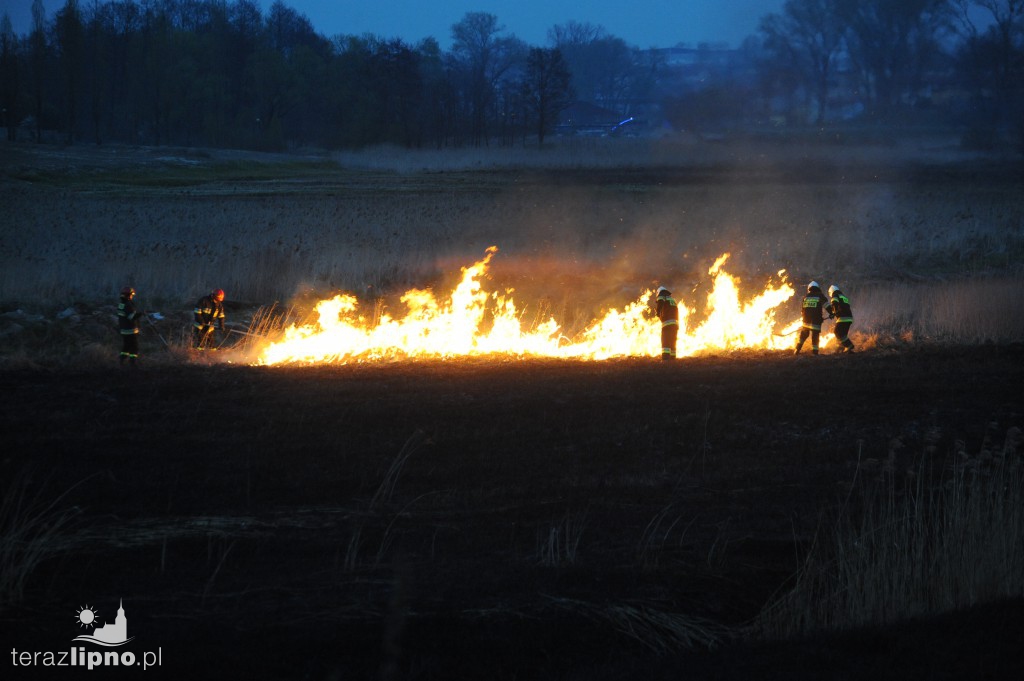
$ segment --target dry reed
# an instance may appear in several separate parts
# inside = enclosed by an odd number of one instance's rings
[[[866,487],[860,512],[846,506],[830,532],[819,537],[791,590],[765,608],[754,627],[760,637],[772,638],[795,637],[823,631],[882,625],[1024,595],[1024,474],[1018,452],[1021,441],[1019,429],[1011,428],[1001,447],[968,455],[962,446],[941,476],[921,472],[902,490],[889,477]]]

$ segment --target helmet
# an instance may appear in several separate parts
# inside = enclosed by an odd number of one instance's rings
[[[657,293],[659,296],[663,294],[667,295],[671,293],[670,292],[666,287],[662,286],[660,286],[657,291]]]
[[[131,287],[126,286],[121,289],[120,295],[127,298],[132,296],[135,294],[135,290]]]
[[[225,295],[224,291],[221,289],[216,289],[211,292],[212,297],[219,301],[221,301],[224,299]]]
[[[840,291],[840,289],[837,284],[833,284],[829,287],[828,292],[828,294],[831,298],[835,293]]]
[[[807,288],[808,292],[815,288],[820,288],[820,285],[815,281],[811,281],[807,286]]]

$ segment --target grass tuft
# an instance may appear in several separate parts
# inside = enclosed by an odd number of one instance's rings
[[[22,469],[3,489],[3,500],[0,504],[0,604],[12,605],[21,602],[27,584],[32,575],[42,562],[62,549],[64,532],[69,529],[80,512],[77,507],[61,508],[60,504],[71,490],[66,491],[50,501],[42,495],[43,486],[34,487],[32,477],[28,469]]]
[[[764,608],[754,628],[764,638],[794,638],[818,632],[889,624],[1024,595],[1024,473],[1019,456],[1020,432],[1011,427],[1000,446],[969,455],[962,441],[957,442],[949,464],[933,473],[924,471],[908,476],[908,482],[898,487],[890,474],[865,484],[858,502],[844,506],[829,535],[819,537],[796,578],[794,588]]]

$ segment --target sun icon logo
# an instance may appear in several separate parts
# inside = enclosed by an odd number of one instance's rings
[[[84,628],[89,627],[95,628],[95,621],[98,613],[90,606],[86,605],[77,612],[77,618],[80,626]]]

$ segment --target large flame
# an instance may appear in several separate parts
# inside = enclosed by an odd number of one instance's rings
[[[406,315],[398,319],[384,313],[375,325],[357,314],[357,300],[351,295],[340,295],[316,304],[317,322],[286,328],[283,339],[262,349],[258,364],[347,362],[395,357],[447,357],[490,355],[529,356],[601,360],[616,357],[661,355],[660,323],[651,313],[652,290],[644,290],[637,299],[620,310],[612,308],[575,338],[567,340],[554,317],[526,330],[511,294],[488,293],[481,288],[480,279],[498,248],[491,246],[480,261],[464,269],[461,281],[446,301],[438,301],[430,291],[412,289],[400,299],[408,307]],[[782,270],[778,286],[769,282],[761,293],[742,303],[737,280],[721,269],[730,254],[723,254],[708,271],[715,281],[705,303],[704,321],[690,329],[687,321],[696,311],[679,302],[678,356],[692,356],[707,351],[792,348],[794,338],[788,335],[799,326],[799,319],[776,331],[775,309],[795,295]]]

